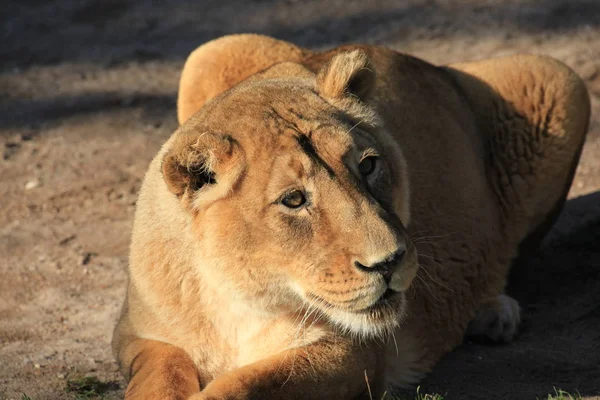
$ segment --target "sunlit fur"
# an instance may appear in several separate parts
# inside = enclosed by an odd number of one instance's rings
[[[318,297],[331,307],[319,309],[343,329],[363,337],[375,336],[389,331],[398,324],[404,305],[400,300],[371,307],[388,288],[399,292],[406,290],[417,270],[416,255],[402,222],[409,222],[408,185],[402,154],[398,148],[383,145],[389,135],[372,109],[345,92],[344,79],[351,79],[352,71],[345,71],[338,82],[327,77],[339,73],[335,64],[321,72],[320,80],[284,78],[276,67],[260,79],[252,80],[206,105],[201,112],[182,126],[165,147],[161,167],[167,185],[184,189],[175,191],[193,219],[190,248],[198,248],[197,271],[205,285],[221,290],[231,285],[232,297],[259,304],[259,308],[286,310],[297,306],[290,298],[293,294],[288,289],[292,283],[301,289],[294,292],[307,305]],[[378,273],[366,273],[356,268],[355,261],[369,266],[386,259],[400,248],[406,249],[406,255],[388,285]],[[189,169],[190,163],[200,170],[209,169],[215,173],[217,183],[194,190],[184,184],[188,178],[172,171]],[[290,210],[277,201],[290,189],[305,191],[308,205],[298,210]],[[380,164],[371,177],[361,177],[357,165],[365,155],[381,154]],[[363,52],[353,52],[340,57],[341,66],[348,60],[359,71],[367,61]],[[395,201],[391,196],[393,183],[406,189]],[[246,278],[241,282],[232,278],[233,269],[237,275],[244,269]],[[319,82],[328,87],[323,95]]]
[[[589,99],[583,82],[563,64],[543,56],[519,56],[441,67],[376,46],[348,46],[318,53],[260,35],[232,35],[207,43],[191,54],[183,70],[178,99],[179,127],[151,163],[140,192],[132,237],[127,298],[113,340],[113,349],[129,382],[127,399],[350,399],[365,396],[368,384],[374,398],[380,398],[390,385],[408,385],[421,379],[441,357],[461,342],[470,320],[502,293],[510,265],[523,239],[549,227],[567,194],[589,119]],[[289,190],[302,190],[307,203],[295,210],[280,203]],[[389,259],[400,248],[407,249],[402,261],[385,267],[386,275],[365,268]],[[371,175],[362,177],[358,165],[365,156],[379,157]],[[504,307],[486,307],[489,312],[503,312]]]

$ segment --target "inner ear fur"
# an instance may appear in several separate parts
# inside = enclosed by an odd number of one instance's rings
[[[240,176],[243,169],[243,152],[238,142],[228,135],[208,133],[197,135],[186,134],[182,133],[175,140],[173,145],[164,157],[162,165],[163,178],[169,190],[177,196],[192,202],[193,207],[199,207],[226,195],[232,188]]]
[[[352,95],[364,101],[368,99],[375,85],[376,75],[375,71],[366,53],[360,49],[341,53],[332,58],[328,64],[321,69],[317,76],[317,86],[319,91],[323,97],[335,99],[339,99],[348,95]]]

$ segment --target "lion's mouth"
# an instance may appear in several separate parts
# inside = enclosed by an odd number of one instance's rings
[[[357,312],[362,313],[370,313],[379,309],[391,307],[398,304],[398,302],[402,300],[401,292],[398,292],[388,288],[379,298],[378,300],[368,307]]]
[[[384,301],[393,297],[397,296],[400,293],[398,292],[393,290],[389,288],[388,288],[380,298],[378,301]]]
[[[360,309],[351,309],[344,307],[337,306],[314,294],[308,294],[312,304],[317,308],[320,309],[327,318],[337,326],[342,328],[342,332],[350,332],[357,333],[365,337],[380,336],[391,331],[399,324],[405,309],[405,297],[403,292],[394,290],[387,288],[376,301],[367,307]]]
[[[347,311],[359,314],[367,314],[375,310],[383,308],[388,308],[396,304],[400,301],[401,302],[403,297],[401,296],[402,292],[396,291],[392,289],[388,288],[375,302],[368,306],[362,309],[354,310],[345,309]],[[329,308],[338,308],[338,306],[329,302],[323,298],[319,296],[309,292],[309,298],[313,299]]]
[[[386,289],[375,302],[365,308],[352,310],[344,307],[340,307],[327,302],[321,298],[314,303],[333,324],[341,329],[341,333],[347,333],[358,334],[360,338],[377,337],[384,337],[393,331],[398,325],[405,311],[404,294],[391,289]],[[313,301],[316,300],[313,296]]]

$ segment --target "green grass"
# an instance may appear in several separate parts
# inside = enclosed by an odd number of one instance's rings
[[[563,390],[554,388],[554,394],[550,394],[548,395],[546,400],[582,400],[582,398],[580,394],[573,395]]]
[[[442,395],[437,394],[424,394],[420,393],[420,387],[417,387],[415,400],[444,400]]]
[[[66,392],[74,394],[76,400],[88,400],[96,398],[102,399],[108,391],[115,390],[119,388],[118,384],[114,382],[102,382],[96,377],[90,376],[67,381],[67,385]],[[560,389],[554,388],[554,393],[549,395],[545,398],[535,400],[582,400],[582,396],[578,393],[574,395]],[[420,387],[417,387],[414,399],[415,400],[444,400],[444,396],[437,394],[426,394],[420,392]],[[32,400],[27,394],[22,393],[21,400]],[[391,400],[413,400],[406,398],[395,398]],[[383,399],[388,399],[385,393]]]
[[[65,391],[74,395],[75,400],[102,399],[110,391],[119,389],[118,383],[112,381],[104,382],[93,376],[87,376],[80,378],[67,380]]]
[[[381,400],[444,400],[444,396],[437,394],[431,394],[421,393],[420,386],[416,388],[415,397],[413,398],[411,394],[410,397],[405,397],[408,395],[404,395],[400,397],[389,396],[385,392]]]
[[[548,394],[547,398],[539,399],[536,400],[582,400],[582,396],[578,393],[574,395],[567,392],[563,390],[554,388],[554,394]],[[437,394],[425,394],[420,392],[420,387],[417,387],[415,395],[414,400],[444,400],[444,396]],[[396,398],[393,400],[412,400],[412,396],[410,399],[406,398]],[[386,398],[384,395],[384,399]]]

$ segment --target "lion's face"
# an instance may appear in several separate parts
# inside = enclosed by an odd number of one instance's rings
[[[348,85],[366,85],[365,77],[355,76],[365,68],[361,67],[341,79],[334,62],[316,78],[269,78],[246,83],[217,98],[182,127],[163,163],[163,174],[170,189],[181,198],[182,205],[191,216],[191,231],[197,252],[199,272],[208,284],[221,289],[224,297],[255,302],[265,309],[292,312],[308,307],[318,310],[336,325],[350,332],[365,335],[381,334],[396,325],[403,310],[403,295],[417,272],[416,253],[403,225],[409,219],[408,186],[401,153],[384,140],[385,134],[368,108],[347,93]],[[338,93],[326,84],[339,86],[344,91]]]

